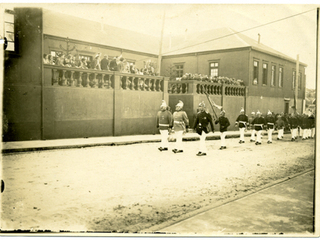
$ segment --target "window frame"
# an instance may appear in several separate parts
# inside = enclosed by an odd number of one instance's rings
[[[218,77],[219,75],[220,61],[216,60],[213,60],[209,61],[209,76],[213,76],[212,77],[216,76]],[[211,75],[212,71],[212,70],[216,70],[217,71],[217,75]],[[213,63],[214,65],[213,67],[211,66]]]
[[[177,79],[178,78],[179,78],[183,76],[184,72],[184,63],[174,63],[175,68],[174,71]],[[178,66],[182,66],[181,68],[177,68]],[[178,75],[182,74],[181,75],[181,76]]]
[[[283,66],[279,66],[279,70],[278,81],[278,87],[283,88],[283,84],[284,74],[284,70]],[[280,80],[281,78],[281,82]]]
[[[296,72],[294,69],[292,72],[292,89],[295,89],[296,76]]]
[[[303,72],[299,71],[298,82],[298,90],[301,90],[302,88],[302,73]]]
[[[262,64],[262,86],[267,86],[268,84],[268,63],[264,62]],[[266,68],[263,67],[266,66]]]
[[[259,60],[255,59],[253,59],[253,74],[252,85],[257,86],[259,85],[259,64],[260,64]],[[254,83],[255,79],[257,82],[258,83]],[[257,63],[257,66],[255,66],[255,63]]]
[[[276,85],[276,66],[277,65],[273,64],[271,66],[271,74],[270,85],[271,87],[275,87]]]

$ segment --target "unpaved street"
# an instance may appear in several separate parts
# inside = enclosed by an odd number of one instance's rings
[[[246,138],[246,143],[239,145],[239,138],[227,139],[227,150],[219,151],[220,141],[207,141],[208,155],[204,157],[196,157],[199,141],[184,142],[185,152],[181,154],[174,154],[171,150],[167,152],[161,152],[157,151],[158,143],[150,143],[119,146],[98,147],[5,154],[2,159],[3,171],[3,178],[6,184],[6,190],[1,194],[2,202],[1,229],[68,230],[74,231],[85,230],[124,231],[135,232],[168,221],[172,221],[187,213],[204,208],[242,193],[251,191],[255,188],[313,167],[314,141],[310,140],[294,142],[290,142],[290,136],[285,134],[285,139],[281,141],[274,140],[273,144],[266,144],[265,136],[262,145],[256,146]],[[172,147],[176,143],[170,143]]]

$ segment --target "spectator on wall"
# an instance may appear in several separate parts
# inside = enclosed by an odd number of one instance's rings
[[[125,60],[122,56],[119,60],[118,64],[117,62],[118,70],[118,71],[123,72],[125,67],[124,63],[125,65]]]
[[[64,60],[64,65],[67,67],[71,67],[71,54],[69,54]]]
[[[115,56],[114,58],[110,63],[110,70],[113,71],[118,71],[118,68],[117,59]]]
[[[130,73],[135,74],[137,74],[136,71],[135,65],[132,63],[130,63]]]
[[[103,59],[101,61],[101,70],[109,70],[109,63],[108,56],[109,55],[105,54]]]
[[[84,69],[88,69],[87,64],[87,62],[85,58],[83,58],[82,57],[81,62],[80,68]]]
[[[56,63],[54,63],[58,66],[64,66],[64,62],[65,56],[62,52],[61,54],[57,54]]]
[[[45,64],[49,64],[48,54],[43,54],[43,63]]]
[[[92,63],[92,68],[97,70],[101,70],[100,57],[101,54],[99,52],[95,57]]]
[[[74,63],[76,68],[80,68],[81,66],[81,58],[79,54],[78,53],[75,57],[74,61],[76,62]]]
[[[54,63],[53,56],[50,54],[48,54],[48,61],[50,65],[54,65]]]

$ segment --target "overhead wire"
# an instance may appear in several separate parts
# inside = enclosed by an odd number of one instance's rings
[[[191,45],[186,46],[181,48],[166,52],[163,53],[163,55],[181,50],[199,45],[209,42],[217,40],[234,35],[248,31],[265,26],[278,22],[291,18],[307,13],[313,11],[317,9],[318,8],[314,8],[300,13],[285,17],[285,18],[278,19],[267,23],[256,26],[240,31],[239,31],[232,33],[219,37],[211,39],[198,43]],[[146,58],[136,61],[138,62],[150,59],[151,58]]]
[[[177,51],[182,50],[186,48],[187,48],[199,45],[205,43],[220,39],[231,36],[236,34],[241,33],[254,29],[268,25],[278,22],[294,17],[298,16],[317,9],[318,8],[315,8],[310,10],[296,14],[283,18],[276,20],[263,24],[253,27],[240,31],[239,31],[229,34],[219,37],[211,39],[198,43],[181,48],[171,51],[163,53],[164,54],[166,54]]]

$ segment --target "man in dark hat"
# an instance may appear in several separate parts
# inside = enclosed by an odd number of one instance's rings
[[[209,133],[208,126],[209,122],[211,127],[212,132],[214,132],[214,126],[213,124],[211,115],[207,112],[205,110],[205,103],[202,101],[199,105],[198,107],[199,111],[196,117],[196,119],[193,127],[200,136],[199,152],[195,155],[200,156],[205,156],[207,151],[205,141],[207,133]]]

